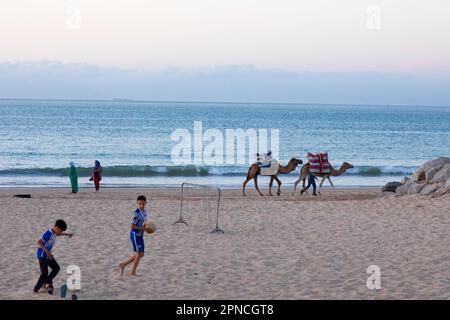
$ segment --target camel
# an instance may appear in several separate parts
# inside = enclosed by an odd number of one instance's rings
[[[301,159],[292,158],[286,166],[279,165],[279,168],[276,174],[271,176],[269,184],[269,196],[272,196],[272,192],[271,192],[274,179],[278,184],[278,188],[277,195],[279,196],[281,193],[281,182],[277,176],[280,174],[286,174],[291,172],[295,170],[299,164],[303,163]],[[245,192],[245,188],[248,182],[253,179],[255,187],[258,192],[260,196],[264,196],[259,189],[257,182],[258,176],[261,172],[260,168],[257,163],[253,163],[249,169],[246,179],[243,183],[243,196],[246,196]]]
[[[325,180],[328,180],[333,188],[334,188],[334,186],[332,182],[330,177],[333,176],[339,176],[345,173],[348,169],[353,168],[353,167],[354,166],[347,162],[343,162],[343,163],[340,168],[336,170],[330,165],[330,173],[311,173],[316,177],[321,177],[322,179],[319,186],[319,193]],[[306,164],[301,168],[299,177],[297,181],[295,181],[294,185],[294,189],[292,193],[294,196],[298,183],[303,180],[303,188],[305,185],[305,181],[308,175],[309,171],[309,164],[310,163]]]

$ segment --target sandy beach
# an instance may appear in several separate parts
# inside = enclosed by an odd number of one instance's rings
[[[171,226],[180,213],[179,189],[104,189],[97,195],[90,189],[83,189],[77,194],[72,194],[66,189],[0,189],[0,234],[2,245],[0,299],[58,299],[59,288],[69,276],[64,272],[68,266],[74,264],[80,266],[82,287],[78,295],[80,299],[448,299],[450,295],[450,259],[449,255],[450,233],[450,196],[428,197],[418,195],[399,197],[393,195],[381,196],[379,189],[348,189],[326,190],[322,196],[301,195],[291,196],[286,188],[281,197],[259,197],[250,185],[248,197],[241,197],[241,190],[224,190],[221,205],[220,225],[225,234],[211,234],[208,226]],[[56,292],[53,297],[45,293],[33,294],[32,289],[39,275],[39,269],[36,257],[36,242],[44,231],[53,225],[57,218],[65,219],[69,227],[67,231],[75,233],[74,238],[59,238],[54,248],[54,254],[62,269],[55,281]],[[118,276],[117,264],[132,254],[129,229],[136,198],[140,193],[149,197],[150,216],[159,228],[154,235],[146,235],[146,254],[138,269],[138,277]],[[365,284],[369,275],[365,272],[369,265],[378,265],[381,270],[381,290],[369,290]],[[17,193],[30,193],[31,199],[14,198]]]

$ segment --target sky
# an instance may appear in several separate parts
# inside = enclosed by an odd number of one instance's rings
[[[113,0],[18,0],[12,1],[0,0],[0,97],[35,98],[115,98],[117,94],[124,98],[147,99],[237,101],[241,100],[293,102],[382,103],[450,105],[450,18],[450,0],[317,0],[313,1],[289,0]]]

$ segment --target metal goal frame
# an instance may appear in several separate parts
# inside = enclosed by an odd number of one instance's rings
[[[184,224],[187,226],[189,226],[188,222],[183,219],[183,210],[184,192],[184,187],[189,186],[198,188],[202,188],[202,190],[206,190],[211,189],[217,190],[218,194],[217,206],[215,211],[216,217],[216,221],[215,228],[210,232],[213,233],[219,233],[223,234],[224,232],[219,226],[219,215],[220,209],[221,193],[221,189],[218,187],[216,187],[208,185],[191,183],[187,182],[183,182],[181,185],[180,190],[180,212],[179,219],[173,223],[173,226],[177,224]]]

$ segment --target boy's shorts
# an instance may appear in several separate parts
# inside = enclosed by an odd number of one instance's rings
[[[130,239],[132,243],[134,253],[135,252],[144,252],[145,248],[144,241],[144,237],[137,234],[133,231],[131,231],[130,234]]]

